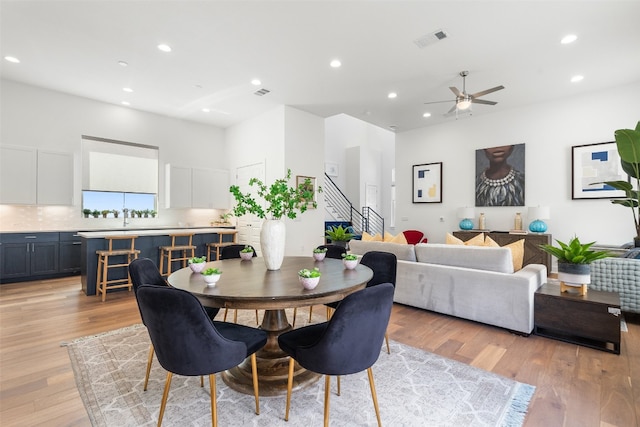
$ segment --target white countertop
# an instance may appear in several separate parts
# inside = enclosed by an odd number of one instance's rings
[[[188,233],[197,234],[224,233],[237,230],[227,228],[213,227],[202,227],[200,228],[172,228],[144,229],[130,229],[110,231],[88,231],[78,232],[78,235],[85,238],[102,238],[114,236],[128,235],[139,236],[152,236],[178,234],[184,234]]]

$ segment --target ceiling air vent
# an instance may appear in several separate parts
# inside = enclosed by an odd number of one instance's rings
[[[262,88],[253,93],[255,94],[253,95],[259,96],[263,96],[271,92],[268,89]]]
[[[421,49],[435,43],[448,37],[448,34],[444,30],[440,29],[425,35],[413,41]]]

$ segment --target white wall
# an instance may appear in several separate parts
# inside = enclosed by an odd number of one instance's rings
[[[530,206],[550,206],[551,218],[547,222],[554,239],[569,240],[575,233],[581,240],[616,245],[630,242],[635,234],[630,209],[614,206],[607,199],[589,200],[571,200],[571,146],[613,141],[615,129],[634,128],[640,117],[637,100],[640,96],[640,82],[584,96],[529,106],[498,113],[455,120],[439,125],[396,134],[397,228],[401,230],[414,228],[423,231],[431,242],[443,242],[446,232],[458,230],[457,207],[474,206],[475,150],[494,146],[526,143],[526,172],[525,205]],[[412,164],[443,162],[443,204],[411,204]],[[476,227],[478,214],[482,210],[487,218],[487,228],[494,230],[508,230],[512,228],[515,212],[523,212],[526,227],[532,219],[526,217],[526,209],[519,207],[476,207]]]
[[[81,187],[80,163],[81,135],[85,135],[150,145],[159,147],[159,161],[162,167],[168,161],[182,166],[222,169],[227,169],[227,151],[222,130],[214,127],[143,112],[130,108],[95,101],[71,95],[9,81],[1,80],[0,143],[8,145],[20,145],[74,153],[76,167],[74,190],[75,207],[18,206],[0,205],[0,230],[84,230],[122,226],[122,219],[83,219],[81,213]],[[197,226],[208,225],[211,220],[217,219],[220,212],[212,209],[164,209],[164,168],[160,167],[159,180],[158,219],[133,219],[132,225],[147,226],[176,225],[180,222]]]

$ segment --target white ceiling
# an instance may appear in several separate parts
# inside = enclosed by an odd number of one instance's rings
[[[384,128],[396,126],[398,132],[456,119],[443,116],[453,104],[454,97],[448,86],[463,87],[459,72],[468,69],[467,92],[472,93],[502,84],[506,88],[482,98],[499,102],[496,106],[473,105],[473,116],[599,90],[640,80],[640,1],[251,1],[107,1],[95,0],[55,1],[1,1],[1,55],[20,58],[19,65],[1,60],[1,77],[115,104],[127,99],[133,108],[225,128],[283,103],[326,118],[343,112]],[[450,37],[421,49],[413,41],[440,28]],[[572,45],[560,45],[560,39],[571,32],[579,37]],[[174,51],[165,54],[155,47],[160,43],[170,44]],[[272,91],[261,98],[252,93],[262,87]],[[335,57],[344,64],[337,70],[328,66]],[[427,105],[423,102],[451,99],[450,103]],[[569,82],[575,74],[585,75],[580,83]],[[249,82],[256,77],[263,82],[258,88]],[[397,91],[397,99],[386,98],[389,91]],[[122,87],[132,87],[134,93],[123,93]],[[426,111],[433,113],[431,119],[421,117]],[[128,62],[128,68],[117,65],[120,60]]]

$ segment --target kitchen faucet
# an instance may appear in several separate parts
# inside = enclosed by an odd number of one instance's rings
[[[128,215],[129,209],[127,208],[123,208],[123,227],[126,227],[128,223]]]

